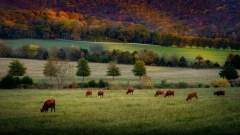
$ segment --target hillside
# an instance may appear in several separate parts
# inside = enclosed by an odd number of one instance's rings
[[[107,27],[124,26],[134,29],[143,29],[140,27],[144,27],[149,30],[157,30],[163,33],[169,33],[181,35],[194,36],[221,37],[226,37],[234,39],[239,38],[240,19],[239,15],[240,11],[238,8],[240,5],[240,1],[236,0],[156,0],[81,0],[34,0],[36,1],[28,0],[1,0],[0,5],[1,9],[0,10],[1,15],[0,20],[2,26],[9,27],[15,31],[34,30],[38,28],[33,27],[38,24],[42,19],[47,18],[55,22],[59,22],[67,27],[80,28],[80,30],[73,32],[78,33],[86,29]],[[26,36],[32,35],[30,31]],[[48,24],[44,23],[42,25],[46,26]],[[56,27],[54,31],[59,31]],[[46,29],[42,34],[48,30]]]
[[[171,47],[157,46],[148,44],[128,43],[106,42],[92,42],[84,41],[62,40],[47,40],[27,39],[19,39],[15,40],[2,40],[3,43],[10,46],[14,48],[20,47],[26,45],[33,44],[42,46],[45,48],[59,47],[63,47],[78,46],[84,49],[88,49],[93,46],[96,45],[104,47],[102,48],[108,50],[112,50],[117,49],[123,51],[130,51],[130,52],[143,50],[144,49],[150,50],[156,53],[160,56],[164,56],[169,57],[176,55],[178,57],[184,56],[186,58],[190,61],[193,61],[200,54],[203,58],[208,59],[214,62],[217,62],[222,65],[225,63],[227,57],[230,53],[235,54],[239,54],[240,56],[240,51],[236,50],[222,49],[207,48],[185,47],[186,48]]]

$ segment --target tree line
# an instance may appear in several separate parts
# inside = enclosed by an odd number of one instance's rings
[[[108,82],[101,80],[97,83],[93,79],[86,83],[84,81],[85,77],[91,76],[91,70],[88,64],[88,61],[83,58],[79,59],[77,65],[77,71],[74,71],[74,66],[67,61],[61,61],[57,59],[52,58],[47,60],[46,64],[44,66],[43,73],[45,77],[49,80],[47,85],[51,84],[55,86],[60,89],[65,88],[71,88],[86,87],[95,87],[104,88],[109,86]],[[21,62],[17,60],[13,60],[10,64],[8,74],[1,79],[0,84],[0,88],[6,89],[21,88],[32,88],[34,83],[31,77],[25,75],[27,68]],[[148,86],[148,83],[152,83],[151,78],[147,77],[147,72],[144,61],[138,59],[133,66],[132,72],[137,78],[138,76],[140,81],[145,80],[141,83],[146,83]],[[229,64],[226,64],[219,73],[219,76],[229,81],[230,82],[236,80],[239,76],[237,71],[235,67]],[[121,76],[121,71],[115,62],[110,62],[107,68],[106,75],[111,76],[114,81],[115,77]],[[75,83],[75,76],[82,77],[82,83]],[[222,82],[218,82],[213,83],[216,85],[222,85]]]
[[[232,39],[222,38],[218,38],[198,37],[182,36],[169,33],[164,33],[157,31],[152,31],[146,28],[142,25],[137,25],[133,27],[127,26],[107,26],[95,28],[84,28],[76,26],[67,26],[62,24],[62,23],[51,21],[46,18],[42,20],[37,21],[35,25],[32,26],[28,29],[24,29],[20,27],[13,27],[2,24],[0,24],[0,38],[7,39],[26,38],[49,39],[63,39],[78,40],[101,41],[111,41],[126,42],[141,43],[157,45],[166,46],[175,46],[179,47],[192,46],[200,47],[217,48],[221,48],[225,49],[227,48],[236,49],[240,49],[240,42],[236,40]]]
[[[48,78],[51,83],[56,85],[58,89],[59,88],[64,88],[67,84],[75,82],[75,78],[74,80],[75,75],[81,77],[84,82],[84,78],[89,76],[91,75],[91,71],[89,65],[88,66],[88,61],[83,58],[78,60],[77,69],[76,74],[74,71],[74,67],[67,61],[61,61],[57,59],[53,58],[49,59],[48,60],[44,66],[43,72],[44,76]],[[17,60],[13,60],[10,64],[9,66],[9,70],[7,74],[0,82],[0,88],[4,88],[8,89],[17,88],[24,87],[22,88],[29,87],[28,88],[33,85],[33,79],[27,76],[25,76],[27,68],[21,62]],[[146,74],[145,62],[141,61],[137,61],[134,66],[133,70],[132,71],[134,75],[139,77],[140,78]],[[121,72],[118,66],[114,62],[110,62],[108,67],[106,73],[107,76],[111,76],[114,81],[115,77],[120,76]],[[99,87],[106,87],[108,84],[102,80],[100,80],[98,84]],[[92,79],[90,82],[89,80],[89,85],[93,87],[97,85]]]
[[[220,66],[218,63],[205,59],[201,56],[196,56],[196,58],[190,61],[183,56],[179,57],[175,55],[169,56],[160,56],[152,51],[148,50],[143,50],[131,52],[127,51],[114,50],[110,51],[111,50],[105,50],[99,45],[95,45],[91,46],[89,50],[74,46],[75,47],[63,47],[47,49],[42,47],[38,45],[25,45],[19,48],[11,48],[5,45],[0,45],[0,57],[20,58],[35,59],[45,60],[52,57],[62,60],[66,60],[75,61],[80,60],[78,59],[83,58],[91,62],[106,63],[110,63],[108,62],[114,61],[120,64],[134,64],[138,60],[142,60],[147,65],[161,66],[174,67],[179,67],[202,68],[219,68]]]

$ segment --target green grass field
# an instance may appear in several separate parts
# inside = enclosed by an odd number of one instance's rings
[[[82,41],[62,40],[47,40],[27,39],[19,39],[17,40],[2,40],[2,42],[13,47],[18,47],[24,45],[31,44],[35,44],[43,46],[49,48],[53,47],[74,46],[79,46],[82,48],[88,49],[90,46],[95,45],[99,45],[104,46],[102,47],[109,50],[118,49],[124,51],[136,51],[144,49],[152,50],[161,56],[170,56],[174,55],[179,56],[183,56],[187,58],[189,60],[194,60],[196,56],[200,55],[204,57],[206,59],[208,59],[214,62],[219,62],[217,63],[223,64],[225,61],[229,53],[240,54],[240,51],[226,49],[226,50],[217,49],[203,48],[185,48],[167,47],[152,45],[143,44],[131,43],[122,43],[102,42],[94,42]]]
[[[190,102],[185,102],[186,94],[193,90],[187,89],[182,89],[176,90],[176,96],[168,98],[158,97],[153,97],[154,90],[141,90],[135,91],[134,95],[126,95],[124,91],[113,90],[105,92],[105,98],[100,98],[96,97],[96,91],[93,96],[88,98],[84,96],[84,91],[80,90],[0,90],[0,134],[5,135],[17,134],[18,135],[33,135],[37,134],[46,135],[68,135],[72,134],[85,135],[156,135],[164,134],[162,135],[237,135],[240,131],[240,91],[236,88],[226,89],[227,93],[225,97],[216,97],[212,95],[214,89],[195,89],[199,95],[199,100],[194,99]],[[40,113],[40,109],[43,101],[50,97],[56,98],[56,113]]]
[[[150,76],[154,82],[158,83],[162,80],[166,80],[169,82],[177,82],[198,83],[208,84],[215,80],[219,78],[218,72],[219,74],[219,69],[202,69],[180,68],[158,67],[154,66],[147,66],[147,72],[148,76]],[[43,74],[43,69],[46,62],[46,61],[35,60],[19,59],[27,68],[27,75],[31,76],[32,77],[36,80],[40,80],[45,78]],[[91,75],[91,76],[87,78],[88,80],[93,79],[105,79],[111,81],[112,81],[111,77],[106,76],[106,72],[108,64],[94,63],[90,63]],[[127,84],[128,82],[133,83],[138,82],[139,79],[133,75],[132,71],[131,71],[133,67],[132,65],[121,65],[120,63],[119,67],[122,75],[121,76],[116,78],[115,82]],[[5,58],[0,58],[0,65],[1,69],[0,71],[0,75],[2,74],[3,75],[7,73],[9,63],[15,59]],[[77,66],[77,62],[72,62],[70,63],[74,65],[75,68]],[[75,78],[80,81],[81,78]]]

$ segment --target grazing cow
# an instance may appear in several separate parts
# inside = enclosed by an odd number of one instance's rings
[[[44,112],[48,112],[48,109],[51,108],[51,112],[54,110],[55,113],[55,100],[53,99],[49,99],[45,101],[43,106],[41,110],[39,111]]]
[[[105,91],[102,90],[98,91],[98,95],[99,97],[103,97],[104,96],[104,92]]]
[[[126,91],[127,96],[128,94],[132,94],[133,96],[134,89],[132,88],[128,88],[127,93]]]
[[[92,91],[91,90],[87,90],[85,94],[86,97],[91,96],[92,96]]]
[[[164,97],[173,96],[174,96],[175,92],[172,90],[168,90],[167,92],[166,90]]]
[[[217,91],[216,92],[215,90],[214,95],[219,96],[225,96],[225,91],[221,90]]]
[[[189,93],[186,99],[186,101],[192,100],[192,98],[196,97],[194,98],[198,99],[198,95],[197,92],[191,92],[193,93]]]
[[[157,97],[161,95],[164,95],[164,91],[160,90],[157,90],[154,96]]]

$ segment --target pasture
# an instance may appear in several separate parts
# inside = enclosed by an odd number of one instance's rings
[[[155,83],[159,83],[163,80],[168,80],[166,81],[175,83],[179,82],[196,83],[208,84],[215,80],[219,78],[218,74],[220,69],[202,69],[180,68],[161,67],[153,66],[148,66],[146,67],[147,71],[147,75],[150,76]],[[139,81],[139,78],[134,76],[132,72],[133,65],[124,65],[120,64],[118,65],[120,69],[121,73],[121,77],[115,77],[117,78],[113,81],[111,77],[106,76],[106,73],[108,64],[96,63],[89,63],[89,64],[91,71],[91,76],[86,78],[88,80],[94,79],[92,80],[102,79],[110,81],[114,83],[128,84],[129,80],[130,84],[135,83]],[[46,61],[37,60],[19,59],[17,59],[21,62],[27,67],[27,75],[31,76],[34,80],[40,81],[45,79],[43,72],[44,65]],[[0,75],[3,75],[7,73],[9,63],[15,59],[5,58],[0,58],[0,65],[1,69],[0,71]],[[74,70],[76,71],[77,62],[71,62],[75,68]],[[76,81],[80,82],[81,78],[76,77]]]
[[[199,100],[194,99],[190,102],[185,101],[186,95],[193,90],[189,89],[181,89],[175,90],[176,94],[175,97],[154,97],[154,90],[136,90],[133,95],[126,95],[125,90],[118,90],[106,91],[103,98],[96,97],[97,91],[94,91],[92,97],[85,97],[85,90],[0,90],[0,135],[9,134],[28,135],[33,134],[50,135],[54,134],[59,135],[75,134],[82,135],[133,135],[155,135],[159,134],[170,135],[220,135],[237,135],[240,131],[240,92],[238,88],[226,89],[226,97],[219,97],[213,96],[214,89],[195,89],[199,95]],[[40,113],[40,109],[44,100],[50,97],[56,98],[56,113]]]
[[[222,65],[225,61],[227,56],[231,53],[238,54],[240,54],[240,51],[225,49],[226,50],[221,49],[205,48],[195,48],[185,47],[187,48],[168,47],[153,45],[144,44],[132,43],[123,43],[103,42],[94,42],[82,41],[62,40],[47,40],[27,39],[18,39],[14,40],[2,40],[3,43],[12,47],[18,47],[29,44],[35,44],[40,45],[47,48],[56,47],[77,46],[82,47],[80,48],[88,49],[92,46],[95,45],[99,45],[108,50],[118,49],[122,51],[131,51],[129,52],[138,51],[144,49],[151,50],[161,56],[166,56],[166,57],[175,55],[179,57],[182,56],[186,57],[189,61],[190,61],[194,60],[196,56],[201,55],[203,58],[208,59],[214,62],[217,62]]]

